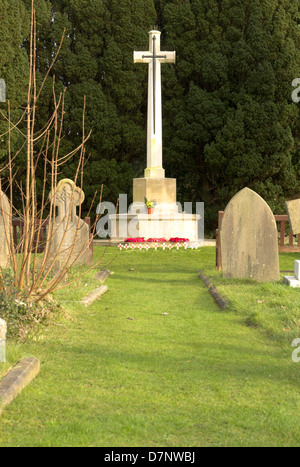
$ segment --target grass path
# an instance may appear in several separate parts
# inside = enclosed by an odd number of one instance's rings
[[[25,344],[25,354],[37,356],[41,361],[41,373],[4,412],[0,421],[0,446],[165,446],[263,446],[300,445],[300,433],[298,412],[300,407],[300,366],[292,362],[290,345],[277,343],[267,339],[259,330],[245,326],[237,314],[220,311],[197,275],[198,268],[213,267],[215,251],[212,247],[196,251],[120,252],[110,248],[104,262],[114,261],[108,267],[116,273],[107,280],[109,291],[101,300],[86,308],[77,302],[97,285],[92,276],[76,286],[58,293],[69,313],[69,319],[48,327],[41,342]]]

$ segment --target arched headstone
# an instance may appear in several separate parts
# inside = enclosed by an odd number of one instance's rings
[[[221,240],[221,247],[222,269],[224,277],[251,279],[261,282],[280,280],[278,245],[277,230],[275,218],[270,208],[264,200],[256,193],[248,188],[244,188],[232,198],[225,210],[222,221],[220,234]]]

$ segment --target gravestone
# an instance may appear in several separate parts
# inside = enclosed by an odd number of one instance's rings
[[[6,351],[5,353],[6,347],[6,339],[7,327],[6,322],[2,319],[0,317],[0,363],[4,363],[6,360]]]
[[[294,288],[300,288],[300,262],[299,260],[295,260],[294,265],[294,276],[284,276],[284,282],[288,285]]]
[[[270,208],[264,200],[256,193],[248,188],[244,188],[232,198],[225,210],[222,221],[220,234],[221,240],[221,254],[222,268],[224,277],[251,279],[261,282],[280,280],[278,245],[277,230],[275,218]]]
[[[90,243],[90,235],[89,226],[81,219],[76,214],[76,210],[84,201],[84,193],[80,188],[76,187],[74,182],[69,179],[63,179],[58,183],[56,191],[50,193],[49,197],[57,208],[57,215],[49,227],[50,248],[47,266],[50,267],[55,257],[57,256],[54,267],[55,272],[65,266],[77,266],[82,264],[91,265],[93,261],[93,254],[89,247]],[[44,253],[47,254],[47,247]]]
[[[297,200],[287,201],[286,203],[286,207],[292,232],[294,236],[295,235],[300,234],[300,199],[295,199]]]
[[[0,190],[0,267],[4,269],[10,267],[10,258],[11,236],[11,220],[10,203],[6,195]]]
[[[289,219],[290,225],[293,235],[300,235],[300,198],[295,200],[289,201],[286,202],[286,207]],[[284,282],[288,285],[294,288],[300,288],[300,261],[296,260],[294,264],[294,276],[284,276]]]

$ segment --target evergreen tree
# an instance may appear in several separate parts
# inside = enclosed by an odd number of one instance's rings
[[[53,108],[52,95],[52,79],[55,74],[55,89],[59,94],[66,86],[64,138],[60,153],[67,153],[79,144],[81,136],[83,102],[86,95],[86,132],[92,129],[92,136],[86,147],[88,160],[85,169],[84,187],[88,209],[95,190],[104,184],[104,199],[115,202],[120,192],[130,193],[133,177],[142,176],[146,160],[147,68],[133,65],[133,50],[145,49],[148,44],[148,31],[156,26],[161,30],[163,48],[177,51],[177,64],[163,69],[163,106],[164,164],[167,176],[178,178],[178,201],[206,201],[206,225],[216,228],[216,211],[224,208],[231,197],[241,188],[248,186],[263,196],[274,211],[284,213],[284,199],[298,193],[300,172],[299,155],[299,106],[291,100],[291,81],[299,76],[300,55],[299,0],[110,0],[35,0],[37,15],[37,47],[38,85],[49,67],[64,30],[66,34],[61,52],[48,80],[41,99],[37,119],[40,129],[46,123]],[[2,23],[0,34],[0,77],[7,82],[7,97],[10,101],[14,120],[21,114],[17,107],[26,105],[28,70],[28,41],[31,0],[0,0]],[[71,161],[60,177],[73,177],[76,161]],[[0,149],[0,159],[7,157],[7,138],[2,138]],[[22,179],[22,157],[18,176]],[[19,147],[16,135],[12,147]],[[3,111],[8,104],[0,104]]]
[[[10,102],[11,114],[11,119],[16,122],[21,117],[27,98],[27,88],[29,69],[29,65],[26,50],[22,47],[25,37],[29,32],[29,17],[23,3],[18,0],[0,0],[1,23],[0,34],[0,78],[4,80],[6,84],[6,100]],[[8,154],[8,137],[0,138],[0,162],[7,162]],[[19,135],[14,132],[12,142],[12,153],[17,148],[22,141]],[[8,125],[1,116],[0,123],[0,134],[4,134],[8,129]],[[0,110],[7,116],[8,102],[0,104]],[[20,110],[19,106],[23,106],[23,110]]]
[[[224,208],[231,197],[244,186],[248,186],[262,195],[274,210],[284,211],[284,198],[299,188],[297,177],[298,161],[292,160],[295,150],[294,127],[299,115],[299,108],[291,101],[291,81],[298,76],[300,57],[299,53],[300,33],[297,23],[298,0],[183,0],[182,2],[165,1],[163,16],[165,38],[177,50],[178,64],[165,78],[169,82],[165,116],[166,138],[166,158],[169,174],[178,178],[180,196],[185,199],[192,196],[193,200],[204,200],[206,204],[206,220],[212,219],[211,226],[216,225],[216,210]]]
[[[86,194],[85,208],[88,209],[94,193],[104,184],[103,198],[116,203],[119,193],[132,191],[132,177],[144,167],[146,156],[146,120],[144,111],[147,70],[143,67],[133,67],[133,50],[147,41],[149,27],[156,21],[156,14],[152,0],[133,1],[65,0],[61,1],[51,0],[53,24],[50,29],[44,29],[44,43],[48,45],[48,58],[42,55],[40,63],[49,61],[50,52],[66,27],[66,37],[57,63],[53,69],[57,83],[56,90],[61,91],[63,87],[67,87],[65,125],[66,138],[63,142],[62,151],[68,152],[80,142],[84,96],[86,96],[86,132],[92,129],[92,135],[86,146],[88,161],[85,168],[85,179],[84,190]],[[41,121],[46,120],[50,108],[51,92],[49,87],[48,98],[44,99],[44,116]],[[72,176],[76,161],[68,165],[61,176]]]

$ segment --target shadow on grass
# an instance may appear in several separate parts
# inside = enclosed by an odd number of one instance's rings
[[[299,387],[300,381],[300,368],[291,377],[291,354],[285,354],[273,348],[269,349],[264,348],[263,352],[246,346],[209,342],[196,344],[196,348],[200,353],[191,353],[191,349],[195,350],[195,344],[189,343],[180,346],[181,354],[176,356],[171,353],[175,350],[166,348],[164,343],[164,348],[160,349],[158,341],[157,350],[144,350],[139,349],[123,350],[118,351],[109,346],[83,344],[79,346],[72,346],[62,345],[61,352],[66,356],[62,364],[72,367],[76,365],[80,366],[82,372],[90,372],[89,366],[84,366],[84,360],[90,361],[94,360],[104,372],[108,370],[114,372],[119,366],[121,375],[125,371],[141,373],[155,373],[157,377],[168,374],[181,375],[183,380],[186,373],[196,379],[201,376],[208,375],[217,382],[235,379],[238,381],[259,379],[259,383],[274,381],[281,383],[287,383]],[[282,367],[282,361],[286,360],[287,365]],[[270,358],[274,360],[274,364],[270,362]],[[117,378],[117,374],[111,376]],[[186,348],[184,352],[182,347]],[[99,378],[101,379],[101,372]]]
[[[136,272],[135,274],[133,271],[131,275],[123,274],[118,273],[118,279],[128,282],[136,282],[138,283],[143,282],[147,283],[147,287],[152,284],[158,284],[158,285],[163,283],[183,285],[185,286],[188,285],[194,286],[196,281],[198,281],[197,274],[192,279],[189,275],[185,278],[178,279],[174,279],[170,278],[170,274],[165,273],[165,277],[161,277],[164,275],[160,272],[161,276],[159,278],[155,278],[151,277],[151,279],[148,274],[147,277],[142,277]]]

